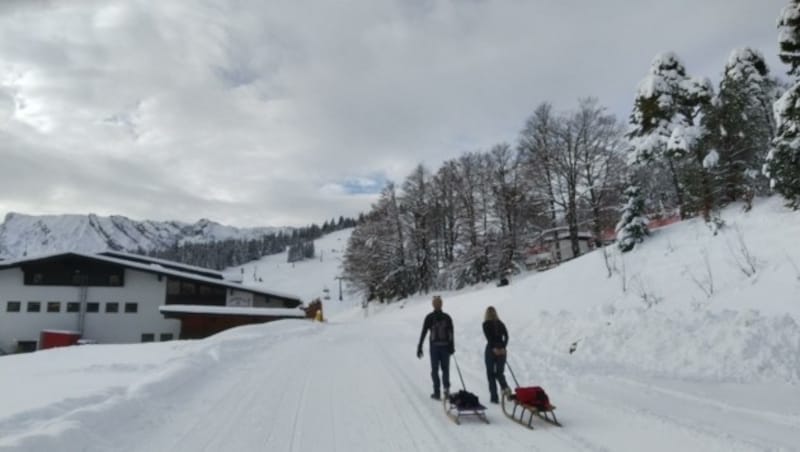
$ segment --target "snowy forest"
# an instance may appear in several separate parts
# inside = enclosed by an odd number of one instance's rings
[[[715,85],[704,75],[689,73],[677,55],[670,53],[658,54],[634,93],[632,111],[627,121],[620,121],[595,98],[580,99],[574,108],[562,112],[546,101],[533,109],[514,141],[463,154],[432,170],[420,164],[399,184],[389,183],[352,234],[345,257],[344,272],[350,282],[370,299],[391,300],[440,289],[452,289],[497,279],[522,270],[527,252],[541,234],[559,227],[567,230],[573,256],[580,255],[579,233],[590,232],[599,247],[605,231],[611,231],[621,252],[630,251],[648,235],[648,220],[667,216],[702,217],[713,231],[725,226],[716,214],[721,207],[738,201],[748,210],[754,197],[778,192],[792,209],[800,207],[800,0],[794,0],[783,10],[778,23],[780,60],[790,66],[787,82],[773,75],[760,51],[749,48],[733,49],[722,71],[719,83]]]
[[[205,243],[184,242],[165,249],[152,251],[140,250],[136,253],[196,266],[219,270],[229,267],[235,266],[258,259],[266,255],[281,253],[290,249],[289,262],[295,261],[314,256],[313,240],[331,232],[354,227],[358,220],[339,216],[338,220],[333,219],[324,222],[322,226],[315,224],[305,227],[297,228],[285,233],[281,232],[250,240],[236,240],[232,239]]]

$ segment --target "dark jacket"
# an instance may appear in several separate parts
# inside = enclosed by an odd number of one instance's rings
[[[423,343],[426,335],[434,326],[439,324],[439,322],[444,322],[444,338],[434,338],[434,332],[431,330],[431,345],[448,346],[452,354],[454,347],[454,330],[451,317],[447,314],[441,311],[433,311],[425,317],[418,345],[418,349],[421,349]]]
[[[488,320],[483,322],[483,331],[487,341],[487,346],[491,348],[506,348],[508,341],[508,333],[506,328],[502,321],[498,320]]]

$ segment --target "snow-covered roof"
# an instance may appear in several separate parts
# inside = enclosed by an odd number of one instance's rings
[[[304,311],[298,308],[282,308],[260,307],[240,307],[218,306],[196,305],[164,305],[159,307],[159,311],[163,313],[184,313],[207,314],[230,315],[264,316],[273,317],[293,317],[302,318],[306,315]]]
[[[206,268],[184,264],[148,256],[141,255],[117,251],[105,251],[98,254],[143,263],[152,263],[160,265],[166,268],[182,271],[187,271],[191,273],[197,273],[202,276],[206,276],[218,279],[225,279],[223,273],[218,271]]]
[[[283,299],[295,301],[302,303],[301,297],[292,294],[259,288],[221,279],[207,277],[194,273],[167,268],[155,263],[141,263],[126,259],[118,258],[100,254],[94,254],[75,252],[43,254],[42,255],[7,261],[0,262],[0,269],[16,267],[26,263],[47,260],[62,256],[75,256],[87,259],[110,263],[133,269],[168,276],[172,276],[222,287]]]
[[[535,241],[540,240],[545,241],[549,241],[553,240],[557,235],[559,239],[567,239],[570,237],[569,228],[564,226],[541,231],[539,234],[534,240]],[[578,231],[578,239],[592,239],[594,235],[590,232],[586,231]]]

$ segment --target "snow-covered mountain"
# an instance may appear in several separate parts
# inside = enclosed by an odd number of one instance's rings
[[[202,219],[192,224],[173,221],[162,222],[154,221],[136,221],[123,216],[73,215],[46,215],[38,216],[15,213],[8,213],[0,227],[0,258],[10,258],[65,251],[97,252],[109,249],[127,251],[162,249],[178,243],[191,242],[206,242],[230,239],[250,239],[288,229],[274,227],[240,228],[223,225],[206,219]]]

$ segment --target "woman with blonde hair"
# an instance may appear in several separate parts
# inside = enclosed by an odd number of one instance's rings
[[[490,401],[493,403],[498,403],[497,383],[499,383],[504,394],[511,393],[504,375],[504,371],[506,360],[506,348],[508,341],[508,333],[504,323],[500,320],[494,307],[490,306],[486,310],[483,325],[483,331],[487,340],[487,344],[485,350],[485,361],[490,394]]]

